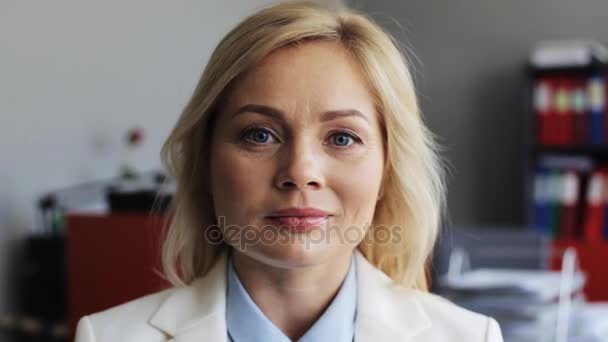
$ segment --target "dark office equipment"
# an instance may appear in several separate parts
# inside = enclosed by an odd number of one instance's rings
[[[24,241],[23,257],[19,275],[19,306],[21,310],[15,317],[16,322],[12,330],[11,337],[13,341],[67,341],[67,309],[65,243],[64,236],[57,234],[32,235]]]

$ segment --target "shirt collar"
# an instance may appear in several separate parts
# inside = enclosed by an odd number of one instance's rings
[[[289,338],[268,319],[251,298],[244,287],[234,269],[231,255],[227,264],[227,281],[228,285],[227,294],[226,320],[229,334],[234,342],[254,341],[290,342]],[[356,265],[352,256],[351,263],[345,279],[337,294],[321,316],[297,342],[327,341],[338,342],[353,342],[356,315],[357,297]]]

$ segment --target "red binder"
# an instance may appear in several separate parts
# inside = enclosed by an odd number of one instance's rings
[[[594,171],[589,182],[587,195],[586,214],[586,221],[584,227],[584,236],[586,241],[602,241],[602,230],[604,210],[603,209],[603,191],[608,190],[603,177],[602,173],[598,171]]]
[[[570,77],[566,77],[563,82],[564,95],[565,97],[564,102],[564,106],[562,120],[562,140],[564,144],[570,145],[574,143],[574,97],[576,88],[576,84],[574,78]]]
[[[573,128],[573,143],[581,145],[585,144],[587,142],[589,134],[588,129],[589,124],[587,116],[588,114],[587,110],[586,91],[586,87],[587,81],[585,77],[574,77],[572,83],[572,108],[573,118],[572,122]]]
[[[604,121],[603,119],[604,125],[604,143],[608,145],[608,100],[606,100],[604,104]],[[605,85],[604,87],[605,93],[604,99],[608,99],[608,82],[606,76],[604,79]]]
[[[560,132],[559,123],[559,116],[557,112],[559,90],[561,85],[561,77],[557,76],[552,77],[548,78],[549,86],[550,86],[551,98],[550,105],[548,109],[546,130],[547,128],[547,145],[555,145],[559,144],[559,130]]]
[[[575,238],[576,232],[576,209],[579,197],[580,181],[578,174],[572,171],[569,171],[564,174],[562,179],[563,183],[563,194],[561,202],[562,210],[560,228],[561,238]]]
[[[555,96],[554,101],[555,113],[554,117],[555,123],[555,139],[554,144],[561,145],[565,145],[569,143],[570,139],[570,134],[569,134],[571,127],[570,123],[571,119],[570,102],[570,83],[567,77],[561,76],[556,82]]]

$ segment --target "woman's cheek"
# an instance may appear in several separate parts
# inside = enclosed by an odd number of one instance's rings
[[[258,201],[255,197],[257,193],[263,193],[260,188],[265,185],[261,180],[265,178],[264,175],[265,171],[260,162],[248,157],[237,151],[231,145],[226,148],[218,149],[217,157],[212,164],[215,168],[215,176],[213,180],[214,194],[218,199],[224,210],[229,212],[233,215],[237,215],[250,207]]]
[[[380,188],[383,167],[382,162],[382,158],[373,157],[357,164],[348,166],[341,172],[336,172],[333,178],[336,187],[334,190],[338,193],[340,197],[347,215],[352,222],[350,224],[363,224],[370,220],[376,204],[376,196],[374,195]]]

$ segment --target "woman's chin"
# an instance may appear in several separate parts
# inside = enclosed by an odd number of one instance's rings
[[[258,245],[250,246],[245,250],[240,251],[251,258],[272,266],[286,268],[307,267],[321,264],[327,262],[330,257],[332,250],[331,246],[312,245],[305,242],[294,242],[284,245]]]

